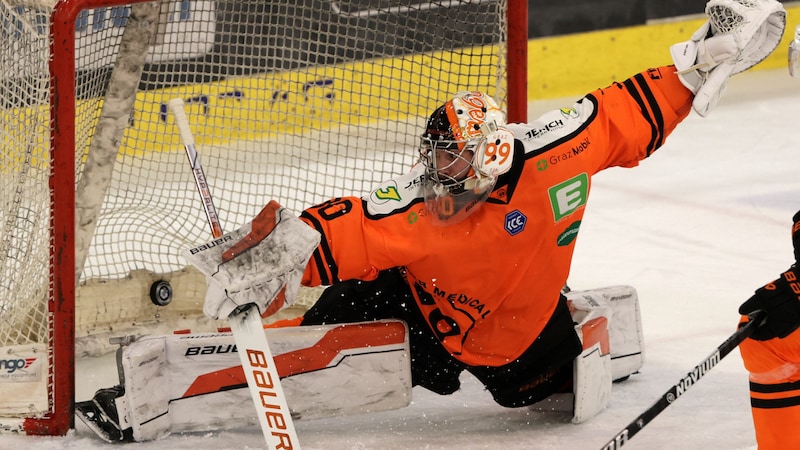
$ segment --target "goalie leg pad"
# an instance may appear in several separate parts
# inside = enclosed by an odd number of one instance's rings
[[[602,343],[598,342],[584,350],[580,356],[576,358],[574,366],[574,384],[573,388],[574,400],[573,423],[581,423],[593,417],[607,407],[610,400],[612,387],[611,364],[610,354],[602,352]]]
[[[140,345],[134,346],[122,357],[118,358],[118,365],[124,384],[127,399],[148,399],[144,402],[127,402],[127,413],[128,423],[132,425],[133,436],[134,440],[139,441],[157,439],[169,434],[169,408],[171,375],[169,371],[166,349],[168,342],[164,337],[156,337],[143,341]]]
[[[568,292],[566,296],[570,303],[575,321],[580,323],[585,316],[594,308],[603,307],[610,307],[611,311],[609,321],[609,338],[612,367],[612,377],[614,381],[622,380],[635,373],[643,366],[645,356],[642,324],[637,292],[632,286],[620,285],[589,290]]]
[[[581,423],[593,417],[607,406],[611,396],[612,376],[609,329],[609,320],[612,314],[612,307],[605,300],[596,301],[590,297],[577,297],[577,302],[570,302],[570,308],[573,318],[576,322],[575,330],[583,345],[583,351],[573,362],[573,381],[572,392],[556,393],[530,407],[534,410],[543,411],[572,412],[572,423]]]
[[[581,423],[593,417],[607,406],[611,396],[612,376],[609,327],[609,321],[613,319],[611,306],[604,299],[594,300],[590,297],[583,297],[572,303],[573,309],[573,317],[577,318],[576,332],[580,338],[583,345],[583,352],[575,359],[573,367],[573,390],[574,398],[573,423]]]
[[[110,388],[100,389],[91,401],[76,404],[76,415],[99,436],[108,442],[153,440],[167,436],[170,432],[171,420],[169,413],[170,389],[170,375],[167,360],[166,344],[167,340],[165,336],[145,338],[120,348],[117,354],[117,361],[121,384]]]
[[[109,402],[104,389],[98,392],[93,400],[78,407],[77,415],[101,437],[109,442],[124,440],[144,441],[162,438],[171,433],[220,430],[259,426],[233,338],[230,333],[200,333],[145,337],[123,346],[118,351],[121,385],[113,388],[118,394]],[[384,320],[369,323],[273,328],[265,329],[293,418],[313,418],[396,409],[408,405],[411,398],[411,380],[407,327],[402,321]]]

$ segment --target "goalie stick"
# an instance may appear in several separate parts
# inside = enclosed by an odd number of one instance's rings
[[[273,449],[300,449],[299,443],[274,360],[265,335],[260,315],[252,303],[233,311],[228,317],[229,323],[259,420],[268,448]],[[223,232],[203,170],[181,98],[169,100],[168,105],[175,118],[205,211],[214,238],[222,237]]]
[[[759,310],[749,316],[750,320],[730,336],[713,352],[689,372],[677,383],[669,389],[653,404],[612,438],[609,442],[604,445],[600,450],[614,450],[620,448],[658,415],[704,376],[745,339],[751,335],[755,329],[762,324],[766,314]]]

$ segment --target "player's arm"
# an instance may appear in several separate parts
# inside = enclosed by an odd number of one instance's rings
[[[383,270],[407,264],[413,260],[420,247],[416,233],[403,231],[410,226],[407,216],[410,210],[403,208],[385,215],[375,216],[367,212],[367,200],[355,197],[339,197],[304,210],[300,218],[322,236],[320,244],[310,260],[303,277],[302,284],[307,286],[330,285],[340,281],[349,279],[372,280]]]
[[[588,96],[597,102],[597,118],[591,128],[593,141],[610,150],[605,166],[632,166],[651,155],[665,143],[666,139],[682,120],[686,118],[691,110],[692,94],[680,81],[672,65],[647,70],[606,88],[596,91]]]

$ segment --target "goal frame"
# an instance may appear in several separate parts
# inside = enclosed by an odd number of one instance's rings
[[[141,0],[61,0],[54,7],[51,15],[50,62],[50,181],[49,188],[51,205],[60,205],[50,211],[50,278],[48,310],[49,320],[48,376],[50,411],[42,417],[22,419],[21,429],[28,435],[64,435],[74,427],[74,408],[76,384],[75,373],[75,306],[76,288],[75,235],[76,231],[75,194],[76,177],[75,170],[75,111],[76,107],[75,72],[75,22],[82,11],[94,8],[119,6],[145,2]],[[527,79],[528,11],[527,0],[509,0],[507,9],[506,52],[507,113],[510,122],[521,122],[527,119]],[[55,74],[74,74],[67,77]]]

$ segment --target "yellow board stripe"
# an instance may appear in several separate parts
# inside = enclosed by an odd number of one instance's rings
[[[375,60],[344,65],[322,67],[225,80],[211,83],[137,93],[133,122],[126,130],[126,142],[135,143],[136,150],[183,150],[172,118],[166,114],[166,103],[173,97],[183,98],[198,145],[223,144],[228,141],[263,138],[278,135],[298,135],[311,129],[319,130],[342,124],[353,125],[379,120],[389,120],[412,116],[423,117],[451,93],[469,76],[480,75],[482,80],[491,80],[497,47],[487,46],[478,51],[476,56],[453,53],[420,54],[402,59]],[[131,153],[131,148],[122,148],[122,152]],[[444,80],[440,74],[449,74]]]
[[[528,100],[538,100],[582,95],[594,89],[605,87],[616,81],[621,81],[647,68],[668,64],[672,62],[668,48],[673,44],[687,40],[705,21],[704,14],[687,18],[664,21],[647,25],[530,40],[528,47]],[[800,6],[787,7],[787,27],[781,43],[772,55],[752,70],[787,68],[787,47],[793,37],[795,28],[800,21]]]

